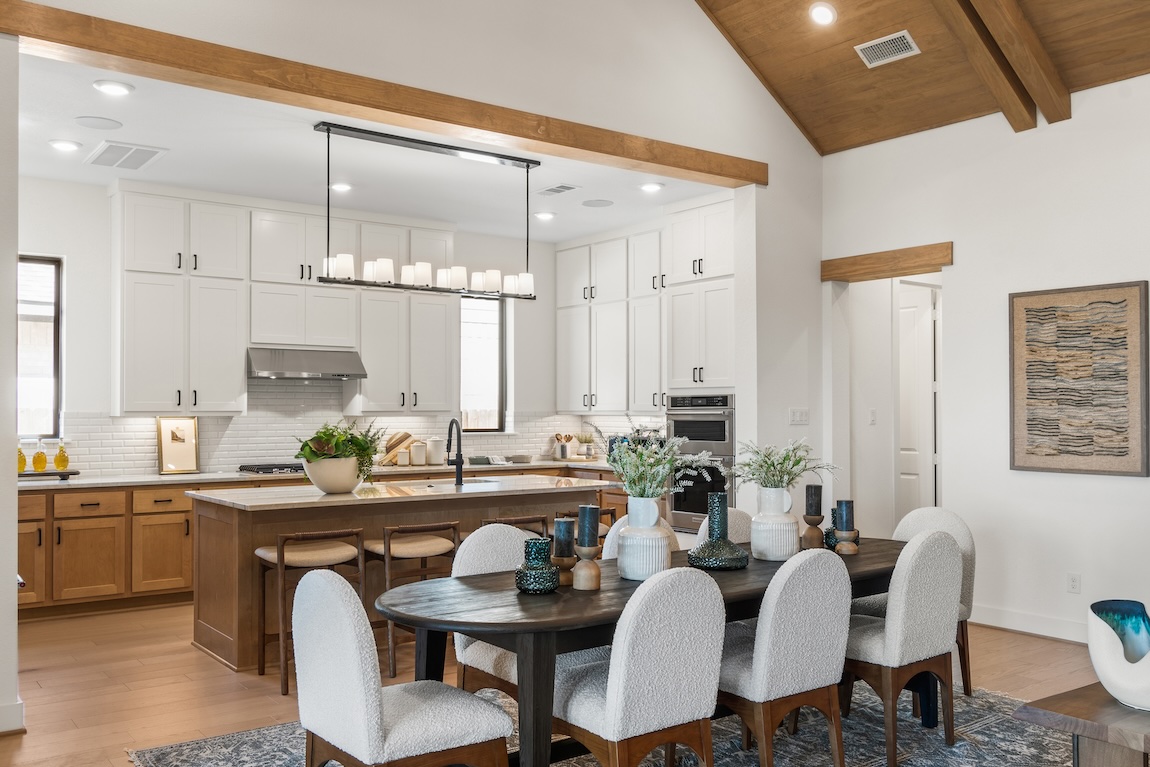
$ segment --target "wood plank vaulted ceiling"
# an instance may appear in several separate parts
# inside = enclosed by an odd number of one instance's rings
[[[1048,123],[1071,118],[1069,93],[1150,73],[1150,0],[828,0],[837,12],[837,21],[823,28],[810,21],[809,7],[815,0],[696,0],[815,147],[823,155],[999,112],[1016,132],[1035,128],[1039,112]],[[868,69],[853,46],[907,30],[922,53]]]

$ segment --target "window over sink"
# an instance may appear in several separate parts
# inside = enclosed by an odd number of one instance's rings
[[[502,299],[462,297],[460,309],[461,340],[460,347],[460,400],[463,430],[473,432],[500,432],[505,430],[505,361],[504,346],[505,306]]]
[[[61,390],[60,338],[62,261],[55,258],[20,256],[17,281],[18,297],[17,383],[18,417],[17,431],[20,436],[34,438],[59,437]]]

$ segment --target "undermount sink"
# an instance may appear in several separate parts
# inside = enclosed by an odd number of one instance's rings
[[[456,487],[454,479],[446,479],[444,480],[417,480],[389,483],[395,485],[407,487],[411,488],[416,491],[433,492],[452,492]],[[462,481],[467,485],[481,485],[485,484],[492,485],[496,484],[497,480],[493,480],[478,478],[466,478]]]

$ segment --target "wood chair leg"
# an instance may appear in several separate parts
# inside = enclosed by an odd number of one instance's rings
[[[800,707],[793,710],[789,715],[787,719],[787,732],[792,736],[798,734],[799,716],[801,708]]]
[[[741,750],[750,750],[751,746],[751,731],[746,722],[740,718],[741,740]]]
[[[395,627],[394,622],[389,620],[387,624],[388,663],[388,674],[391,679],[396,677]]]
[[[714,767],[713,740],[711,721],[710,719],[704,719],[699,722],[699,743],[695,748],[704,767]]]
[[[953,676],[950,657],[945,655],[945,662],[940,669],[941,673],[939,677],[942,699],[945,738],[948,746],[955,746],[953,692]]]
[[[921,702],[918,692],[912,692],[912,716],[916,719],[921,719]]]
[[[286,572],[282,559],[277,566],[277,573],[279,612],[278,618],[279,628],[279,662],[281,682],[281,695],[288,695],[288,679],[287,675],[288,661],[288,630]]]
[[[884,709],[885,741],[888,767],[897,767],[897,698],[900,690],[896,688],[893,678],[893,670],[888,667],[881,667],[881,688],[880,696],[882,700]]]
[[[824,713],[828,721],[830,747],[832,756],[832,764],[836,767],[845,767],[845,759],[843,743],[838,692],[837,686],[831,685],[826,688],[827,694],[827,707]]]
[[[770,701],[756,705],[755,710],[755,735],[757,742],[760,767],[773,767],[773,738],[777,723],[772,713]]]
[[[957,627],[956,642],[958,649],[960,668],[964,694],[967,696],[973,696],[973,688],[971,676],[969,649],[969,642],[968,621],[958,621]]]
[[[257,656],[257,671],[260,676],[265,675],[266,651],[266,606],[265,601],[267,568],[260,565],[260,576],[258,580],[259,592],[257,596],[258,621],[257,633],[258,637]]]
[[[675,767],[676,761],[676,743],[670,742],[664,745],[664,761],[665,767]]]
[[[841,716],[845,718],[849,717],[853,694],[853,689],[856,679],[855,675],[848,672],[844,674],[839,684],[838,688]]]

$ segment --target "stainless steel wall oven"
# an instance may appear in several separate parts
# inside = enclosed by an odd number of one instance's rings
[[[667,433],[669,437],[685,437],[687,441],[680,450],[685,453],[696,454],[707,451],[729,471],[733,467],[736,450],[734,394],[673,396],[669,398],[667,413]],[[707,508],[707,495],[712,492],[728,492],[728,505],[734,505],[733,479],[728,491],[728,478],[717,472],[712,472],[709,480],[701,475],[691,478],[692,484],[672,496],[670,523],[677,529],[694,533],[705,523]]]

